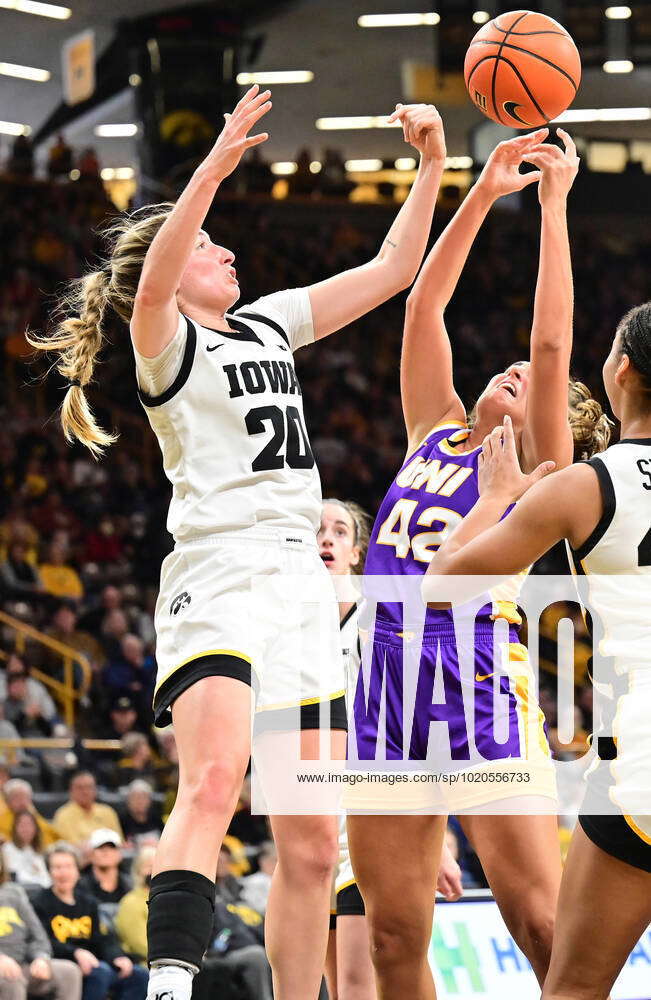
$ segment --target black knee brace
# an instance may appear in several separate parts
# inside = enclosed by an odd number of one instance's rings
[[[174,870],[163,872],[155,876],[151,882],[147,928],[148,948],[148,962],[162,964],[167,960],[172,964],[180,964],[199,971],[205,953],[210,943],[213,928],[214,914],[215,884],[205,876],[188,870]]]

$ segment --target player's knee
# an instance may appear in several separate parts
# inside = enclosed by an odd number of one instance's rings
[[[189,807],[194,815],[220,816],[232,810],[237,798],[241,784],[242,776],[234,761],[224,760],[210,760],[201,764],[185,777],[179,789],[179,800]]]
[[[331,881],[338,856],[338,847],[336,830],[324,830],[318,835],[298,839],[287,849],[282,852],[281,861],[288,876],[295,880],[313,884]]]
[[[402,915],[389,907],[385,912],[375,914],[374,918],[370,920],[369,934],[372,960],[375,967],[380,970],[403,964],[417,962],[426,956],[432,927],[425,920],[419,919],[419,909],[417,906],[411,913]]]
[[[347,968],[338,985],[337,1000],[365,1000],[369,995],[369,973],[367,967],[364,963],[360,963],[360,968]]]
[[[528,955],[535,954],[540,957],[550,957],[554,930],[554,912],[543,904],[539,906],[531,906],[522,912],[520,916],[520,932],[521,942],[520,946]]]

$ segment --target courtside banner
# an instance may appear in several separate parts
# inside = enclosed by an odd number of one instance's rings
[[[437,901],[435,922],[429,953],[439,1000],[540,1000],[540,988],[528,962],[507,930],[496,903],[491,897],[483,896],[451,903]],[[651,927],[642,937],[627,961],[611,993],[612,1000],[651,1000]]]

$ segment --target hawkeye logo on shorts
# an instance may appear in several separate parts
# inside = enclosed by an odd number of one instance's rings
[[[170,606],[170,614],[176,615],[191,603],[191,595],[187,592],[182,592],[173,599]]]

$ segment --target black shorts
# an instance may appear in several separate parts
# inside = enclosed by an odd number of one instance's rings
[[[336,914],[337,917],[348,916],[365,916],[365,909],[364,902],[356,882],[342,888],[336,895],[336,903],[337,907]]]
[[[171,706],[180,695],[199,680],[207,676],[223,676],[233,678],[253,687],[257,696],[258,684],[249,664],[239,657],[221,654],[201,657],[175,671],[157,690],[153,705],[155,726],[162,727],[172,723]],[[266,731],[294,731],[296,727],[296,709],[278,709],[261,712],[254,716],[254,736]],[[324,704],[324,725],[329,719],[330,729],[347,731],[347,717],[345,697],[341,695]],[[311,703],[300,706],[300,729],[307,730],[319,728],[321,703]]]
[[[579,821],[582,828],[590,840],[604,852],[621,861],[643,871],[651,873],[651,845],[639,836],[629,824],[623,815],[580,815]]]
[[[628,819],[619,811],[615,811],[611,794],[613,779],[611,764],[617,758],[617,746],[611,736],[599,736],[594,743],[601,761],[588,775],[586,793],[579,821],[582,828],[590,840],[604,852],[627,864],[646,872],[651,872],[651,844],[638,832],[632,820]]]

